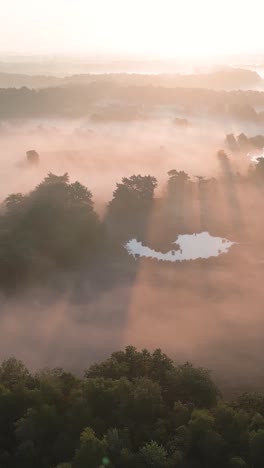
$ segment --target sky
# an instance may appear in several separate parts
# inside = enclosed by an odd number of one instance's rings
[[[105,54],[120,56],[145,56],[161,58],[194,57],[215,57],[219,55],[258,52],[264,48],[263,32],[264,0],[61,0],[0,0],[1,13],[0,20],[1,39],[0,44],[0,53],[26,54],[86,54],[90,55]]]

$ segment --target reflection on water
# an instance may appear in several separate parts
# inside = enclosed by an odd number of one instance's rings
[[[229,250],[235,243],[223,238],[211,236],[208,232],[200,232],[202,233],[179,235],[173,244],[177,244],[180,249],[176,250],[173,249],[165,253],[159,252],[147,246],[145,246],[139,241],[132,239],[125,244],[125,247],[129,255],[156,259],[162,261],[177,262],[175,261],[193,260],[201,258],[206,259],[212,257],[216,257],[223,253],[227,253]]]

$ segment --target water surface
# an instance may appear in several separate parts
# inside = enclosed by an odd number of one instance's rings
[[[224,238],[211,236],[208,232],[202,232],[200,233],[179,235],[173,243],[180,247],[177,249],[172,249],[165,253],[157,251],[143,244],[135,238],[128,241],[124,246],[129,255],[136,257],[152,258],[161,261],[177,262],[178,261],[187,261],[199,259],[207,259],[211,257],[216,257],[223,253],[227,253],[229,249],[236,243]]]

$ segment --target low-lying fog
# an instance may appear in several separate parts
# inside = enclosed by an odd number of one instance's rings
[[[53,294],[40,288],[25,292],[21,298],[2,298],[1,305],[0,336],[1,344],[0,359],[14,354],[34,368],[46,365],[63,365],[73,370],[85,368],[89,364],[128,344],[152,348],[160,347],[178,361],[190,360],[213,369],[217,375],[236,376],[246,385],[250,385],[251,376],[261,379],[263,347],[263,277],[262,227],[260,217],[262,213],[262,200],[255,189],[246,194],[235,186],[229,178],[221,193],[212,193],[211,199],[198,201],[189,216],[197,216],[197,233],[202,232],[203,208],[209,219],[211,202],[215,202],[214,216],[223,232],[212,234],[240,243],[215,259],[204,259],[201,264],[192,261],[171,263],[139,259],[133,284],[121,283],[97,293],[93,291],[84,271],[79,285],[69,281],[67,293],[60,297]],[[238,124],[231,127],[226,123],[199,121],[186,128],[178,128],[167,118],[154,121],[97,125],[88,121],[39,121],[2,123],[0,132],[1,164],[0,196],[2,201],[9,193],[26,192],[32,189],[50,172],[57,174],[69,173],[71,181],[78,180],[86,185],[93,193],[97,210],[103,213],[105,204],[111,199],[115,185],[123,176],[152,174],[158,178],[160,192],[170,169],[184,170],[192,176],[218,177],[220,169],[215,152],[224,147],[225,133],[238,133],[249,130]],[[248,169],[250,158],[240,155],[232,155],[232,170],[242,172]],[[149,224],[150,235],[157,236],[164,228],[154,212]],[[26,151],[35,149],[41,157],[38,165],[27,164]],[[252,126],[247,133],[258,134],[261,130]],[[236,237],[228,236],[236,224]],[[255,248],[255,238],[259,242]],[[168,242],[168,252],[172,248]]]
[[[156,177],[161,185],[166,178],[169,169],[183,170],[192,176],[213,176],[217,174],[218,166],[215,153],[224,146],[225,134],[231,131],[235,133],[241,132],[241,125],[230,125],[224,122],[214,122],[210,124],[205,118],[199,121],[196,117],[187,128],[177,127],[171,119],[163,118],[150,121],[136,121],[129,123],[95,124],[89,121],[64,120],[14,121],[0,124],[1,172],[0,201],[11,193],[26,192],[32,189],[50,172],[61,174],[68,172],[72,181],[78,180],[86,185],[92,192],[99,209],[106,202],[110,200],[116,183],[124,176],[135,174],[150,174]],[[38,165],[27,164],[26,151],[35,149],[41,157]],[[250,130],[253,135],[261,132],[254,124]],[[239,158],[240,169],[247,167],[248,163]]]

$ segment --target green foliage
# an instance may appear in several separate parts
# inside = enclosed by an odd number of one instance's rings
[[[154,191],[157,185],[157,181],[154,177],[150,176],[133,175],[129,178],[125,177],[122,180],[122,184],[118,183],[116,189],[113,194],[113,198],[109,205],[109,209],[114,215],[118,215],[124,211],[129,210],[130,215],[131,214],[136,211],[144,209],[150,207],[153,200]]]
[[[175,369],[167,374],[167,378],[169,386],[169,390],[167,392],[166,398],[169,402],[174,403],[176,399],[183,401],[181,402],[191,403],[199,407],[208,407],[215,406],[220,392],[212,380],[208,371],[201,368],[195,368],[189,363],[186,364],[179,366]]]
[[[114,192],[112,200],[108,203],[107,220],[108,231],[110,238],[114,238],[118,242],[130,236],[144,236],[146,233],[145,229],[148,221],[148,217],[153,207],[154,199],[154,192],[157,185],[157,181],[155,177],[149,176],[134,175],[129,178],[125,177],[122,179],[122,183],[118,183]]]
[[[68,174],[57,176],[51,173],[32,192],[25,196],[18,194],[13,194],[6,198],[5,203],[6,212],[0,217],[0,282],[7,286],[15,282],[14,277],[19,282],[26,279],[28,275],[39,275],[50,269],[55,265],[59,268],[64,268],[80,263],[83,259],[93,255],[102,243],[103,229],[98,217],[94,209],[91,192],[79,182],[70,184]]]
[[[62,463],[58,465],[54,468],[72,468],[72,464],[70,463]]]
[[[247,411],[249,410],[253,410],[263,415],[264,415],[264,395],[257,393],[243,393],[238,397],[234,403],[234,405],[238,408],[243,409]]]
[[[126,279],[135,271],[135,266],[123,248],[124,243],[133,237],[154,248],[169,249],[168,242],[177,233],[195,231],[196,227],[192,213],[192,208],[199,198],[202,208],[203,223],[208,231],[216,232],[219,227],[218,204],[214,205],[213,193],[222,184],[227,183],[230,177],[231,166],[228,156],[222,152],[218,154],[224,178],[217,180],[198,176],[195,181],[190,179],[187,173],[174,169],[168,172],[168,182],[163,197],[155,197],[157,182],[156,178],[150,175],[133,175],[122,179],[121,183],[117,183],[112,199],[107,205],[103,221],[96,213],[91,192],[78,181],[71,183],[68,174],[58,175],[49,173],[40,184],[27,194],[16,193],[10,194],[5,200],[0,213],[0,290],[11,293],[26,287],[47,282],[53,285],[53,279],[67,287],[72,280],[79,277],[83,270],[89,271],[89,280],[95,282],[96,273],[101,275],[111,270],[111,278]],[[253,185],[262,191],[264,179],[263,158],[258,163],[251,167],[247,176],[232,175],[232,183],[242,184],[251,191]],[[112,361],[104,367],[111,366],[118,372],[117,365],[112,365],[115,359],[118,363],[123,376],[124,366],[129,366],[126,373],[133,372],[132,366],[138,360],[142,373],[148,365],[153,366],[149,371],[152,379],[155,373],[153,356],[137,356],[132,353],[132,364],[128,360],[128,356],[113,356]],[[192,402],[192,389],[188,389],[190,402],[202,406],[209,406],[215,403],[214,387],[209,388],[207,375],[197,375],[197,385],[207,385],[207,396],[203,395],[203,400]],[[182,400],[180,381],[188,380],[187,374],[192,372],[191,368],[179,370],[177,390]],[[162,229],[150,233],[150,218],[155,214],[155,225],[161,225]],[[157,355],[156,370],[160,371],[162,356]],[[169,376],[165,375],[163,389],[167,386]],[[175,395],[168,395],[172,405],[175,400]],[[233,232],[229,237],[237,237],[237,233]],[[175,380],[176,387],[176,375],[169,377]],[[166,366],[163,362],[163,372]]]
[[[21,468],[35,468],[35,467],[38,462],[38,453],[36,449],[32,440],[25,440],[27,441],[21,443],[16,449],[14,456],[14,467]]]
[[[174,367],[172,360],[170,359],[158,349],[151,353],[147,350],[137,351],[133,346],[128,346],[125,350],[113,353],[109,359],[99,364],[92,365],[86,373],[86,377],[99,377],[117,379],[125,376],[129,381],[137,378],[144,377],[157,381],[161,384],[166,377],[168,371],[172,371]]]
[[[140,351],[129,345],[124,351],[117,352],[104,362],[91,366],[85,373],[85,378],[78,378],[62,369],[44,369],[33,376],[22,362],[13,358],[3,361],[0,367],[0,468],[80,468],[92,467],[124,468],[212,468],[259,468],[264,466],[264,424],[262,412],[263,394],[243,394],[233,402],[224,401],[207,370],[189,365],[177,365],[159,350],[152,352],[146,350]]]
[[[248,465],[247,464],[241,457],[232,457],[229,462],[228,467],[229,468],[247,468]]]
[[[30,375],[29,371],[25,366],[22,361],[20,361],[13,357],[3,361],[0,368],[0,383],[9,390],[13,389],[19,385],[23,385],[28,386],[33,385],[33,379]]]
[[[95,435],[94,431],[90,428],[86,428],[82,433],[80,439],[80,448],[76,452],[72,465],[73,468],[87,468],[88,466],[91,468],[98,468],[98,466],[106,464],[107,457],[106,456],[106,444],[104,440],[99,440]]]
[[[165,451],[164,447],[158,445],[155,441],[151,441],[151,442],[145,445],[140,451],[141,454],[144,462],[144,466],[146,466],[146,468],[166,468],[167,456],[166,449]]]
[[[170,170],[168,173],[169,179],[168,178],[167,188],[167,192],[168,198],[172,201],[178,201],[179,203],[183,203],[184,197],[186,197],[187,192],[190,187],[190,179],[187,173],[183,172],[185,171]]]
[[[250,450],[251,458],[254,468],[259,468],[264,466],[264,430],[262,429],[255,432],[255,431],[250,434]]]

